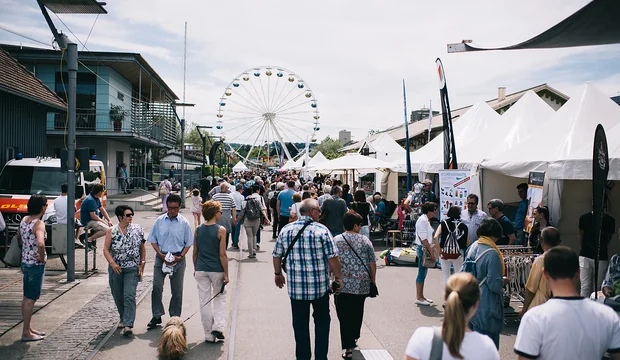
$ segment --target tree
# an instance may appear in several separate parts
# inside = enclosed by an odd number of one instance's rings
[[[311,156],[314,156],[319,151],[323,153],[326,158],[331,160],[340,157],[344,155],[344,153],[338,151],[342,148],[342,144],[339,140],[333,139],[328,136],[324,139],[315,147],[311,153]]]

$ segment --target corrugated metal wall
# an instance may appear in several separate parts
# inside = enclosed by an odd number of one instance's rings
[[[33,157],[45,155],[46,143],[46,117],[47,112],[52,110],[42,105],[8,93],[0,91],[0,169],[8,160],[8,148],[13,147],[18,147],[18,151],[22,153],[25,157]]]

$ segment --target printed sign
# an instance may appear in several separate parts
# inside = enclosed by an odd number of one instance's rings
[[[528,189],[527,196],[529,204],[527,216],[531,217],[533,213],[533,210],[541,204],[543,196],[543,191],[545,172],[530,172],[528,178]]]
[[[468,170],[440,170],[439,175],[439,184],[440,188],[439,201],[439,208],[442,220],[446,218],[448,210],[453,205],[461,207],[462,212],[466,210],[467,197],[469,194],[469,186],[471,183],[471,178]]]

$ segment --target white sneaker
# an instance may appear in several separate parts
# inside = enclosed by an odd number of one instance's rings
[[[424,301],[418,300],[415,301],[416,306],[417,305],[425,306],[429,306],[432,304],[427,300],[425,299]]]
[[[216,338],[210,333],[209,334],[205,336],[205,342],[210,343],[214,343],[216,342]]]
[[[118,328],[120,329],[125,327],[124,323],[122,321],[120,322],[119,323],[117,327]]]
[[[425,298],[427,302],[431,303],[432,305],[433,301],[433,300],[428,298]]]

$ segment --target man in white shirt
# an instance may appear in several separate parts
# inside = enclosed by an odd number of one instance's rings
[[[428,251],[433,256],[434,262],[436,260],[433,243],[434,230],[430,224],[429,218],[436,217],[438,210],[437,204],[433,202],[426,202],[421,207],[423,215],[420,216],[416,222],[415,242],[417,246],[418,270],[418,274],[416,280],[416,295],[417,299],[415,303],[418,305],[429,306],[434,301],[424,297],[424,284],[427,273],[427,268],[423,266],[424,250]]]
[[[479,239],[476,233],[479,226],[482,221],[487,218],[487,214],[483,211],[477,208],[479,201],[479,197],[475,194],[469,194],[467,197],[467,211],[461,213],[461,218],[462,222],[466,224],[468,228],[469,243],[472,244]]]
[[[54,200],[53,204],[57,223],[60,224],[67,224],[67,196],[68,186],[66,182],[61,185],[61,195]],[[79,226],[76,220],[76,237],[74,242],[76,248],[82,248],[85,246],[78,240],[79,230]]]
[[[529,359],[602,359],[606,351],[611,353],[614,359],[620,359],[620,319],[614,310],[610,307],[581,297],[576,285],[579,279],[579,259],[576,253],[567,247],[558,246],[546,251],[544,259],[544,275],[553,294],[552,298],[545,303],[529,310],[523,317],[518,332],[514,349],[520,360]]]

